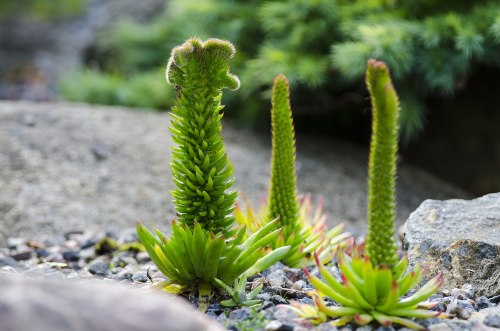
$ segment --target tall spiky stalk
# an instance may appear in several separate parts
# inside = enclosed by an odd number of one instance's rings
[[[299,208],[297,199],[295,157],[296,150],[295,145],[295,136],[291,108],[289,98],[289,86],[287,78],[281,74],[275,78],[272,97],[272,108],[271,112],[272,122],[272,155],[271,176],[269,192],[269,205],[267,222],[279,216],[281,223],[284,227],[283,235],[287,238],[291,234],[295,232],[299,226],[298,218],[299,214]]]
[[[157,229],[155,235],[138,221],[137,232],[149,255],[158,268],[169,280],[164,289],[171,292],[185,290],[188,285],[196,285],[200,296],[199,309],[206,310],[212,287],[220,282],[231,283],[244,275],[250,276],[265,269],[282,258],[290,249],[289,245],[269,252],[268,245],[279,237],[281,229],[277,225],[277,220],[263,226],[251,236],[245,238],[246,228],[232,229],[234,218],[232,214],[236,193],[226,191],[231,187],[233,170],[225,152],[221,132],[221,90],[225,88],[236,89],[240,85],[237,77],[229,73],[229,61],[234,54],[234,48],[230,42],[214,39],[203,42],[197,39],[191,39],[173,50],[167,68],[167,80],[176,87],[178,93],[177,104],[172,111],[172,138],[177,145],[172,149],[172,173],[176,189],[172,192],[179,220],[173,223],[170,238]]]
[[[398,261],[396,242],[393,237],[395,213],[395,179],[397,155],[399,103],[397,95],[391,81],[388,69],[384,63],[369,59],[366,75],[366,83],[371,96],[373,112],[369,167],[369,226],[366,250],[353,242],[350,257],[339,248],[337,258],[342,280],[341,283],[325,268],[316,256],[316,262],[325,282],[304,270],[309,280],[317,290],[314,300],[316,308],[324,314],[336,319],[331,323],[338,326],[353,321],[360,326],[376,321],[385,326],[395,323],[420,331],[426,328],[409,318],[429,318],[437,316],[441,313],[420,308],[429,308],[435,305],[422,303],[438,290],[444,280],[441,272],[409,297],[403,297],[422,281],[421,267],[417,263],[412,271],[406,272],[408,261],[407,255]],[[342,306],[328,306],[322,299],[324,295],[337,302]],[[322,318],[322,314],[316,313],[313,317]]]
[[[372,263],[378,266],[384,265],[392,267],[397,263],[397,248],[394,238],[395,216],[395,185],[398,142],[398,126],[399,103],[396,92],[392,84],[387,66],[381,61],[369,60],[366,75],[366,83],[371,96],[372,110],[373,114],[369,164],[368,200],[368,224],[367,251]]]
[[[178,93],[177,105],[172,108],[172,138],[177,144],[173,149],[171,166],[173,178],[176,187],[172,192],[179,222],[187,225],[192,228],[195,222],[199,223],[203,229],[216,233],[227,235],[234,222],[232,214],[237,193],[227,191],[233,184],[233,168],[225,152],[221,130],[222,109],[221,100],[223,88],[238,89],[239,81],[237,77],[229,73],[229,60],[233,57],[235,50],[231,43],[222,40],[210,39],[203,43],[194,38],[173,49],[167,69],[167,81],[175,86]]]

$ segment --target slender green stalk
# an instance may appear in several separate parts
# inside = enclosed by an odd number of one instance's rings
[[[283,75],[280,75],[275,78],[272,96],[272,108],[271,112],[272,124],[272,153],[271,176],[269,192],[269,203],[267,220],[269,221],[279,216],[281,224],[285,227],[283,233],[285,238],[297,231],[300,225],[298,221],[299,209],[297,198],[295,159],[296,150],[295,145],[295,136],[291,108],[289,98],[289,86],[287,78]]]
[[[395,215],[395,185],[398,142],[398,126],[399,103],[396,92],[392,84],[387,66],[381,61],[369,60],[366,75],[366,83],[371,96],[372,110],[373,114],[369,164],[368,201],[368,226],[367,249],[369,257],[374,265],[380,265],[395,266],[397,259],[397,247],[394,239]]]

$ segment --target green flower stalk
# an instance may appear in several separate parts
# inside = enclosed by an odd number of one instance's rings
[[[299,213],[299,208],[297,198],[296,171],[295,166],[295,157],[296,153],[294,128],[290,103],[289,98],[289,84],[287,78],[282,74],[275,77],[272,95],[271,124],[272,122],[272,150],[271,175],[269,193],[268,197],[269,201],[267,220],[268,222],[280,216],[280,221],[284,226],[283,234],[285,238],[296,232],[301,225],[298,221]]]
[[[277,221],[271,222],[250,236],[246,236],[246,228],[235,229],[233,212],[236,193],[229,190],[233,183],[233,169],[225,152],[221,132],[222,104],[221,106],[222,88],[237,89],[239,85],[238,78],[229,72],[229,61],[236,51],[230,42],[210,38],[206,43],[194,38],[173,49],[167,68],[167,81],[174,86],[178,93],[177,104],[172,110],[172,137],[176,145],[173,149],[171,166],[175,188],[172,192],[178,217],[172,224],[172,232],[169,238],[157,229],[156,236],[140,223],[136,226],[138,234],[152,260],[169,280],[163,289],[173,292],[179,292],[187,285],[197,285],[206,309],[206,298],[210,295],[212,286],[219,286],[215,278],[229,285],[243,275],[252,275],[265,269],[282,258],[288,252],[289,246],[269,252],[268,245],[279,237],[281,230],[277,225]]]
[[[368,225],[367,250],[373,265],[381,265],[394,266],[397,261],[397,246],[394,240],[395,214],[395,186],[398,143],[398,132],[399,104],[398,97],[391,81],[388,69],[384,63],[370,60],[368,64],[366,75],[366,83],[371,96],[372,110],[373,115],[369,165],[368,200]]]
[[[237,221],[242,225],[246,225],[251,231],[279,217],[279,225],[283,227],[282,235],[273,244],[274,248],[290,245],[291,249],[288,254],[283,258],[283,262],[290,267],[302,267],[314,263],[313,256],[313,251],[320,251],[320,257],[322,261],[327,262],[333,258],[333,245],[344,242],[350,235],[343,232],[343,225],[327,230],[326,218],[322,213],[322,203],[315,212],[311,214],[311,201],[309,195],[299,203],[297,192],[295,161],[296,150],[294,128],[290,103],[288,79],[283,75],[278,75],[274,81],[271,112],[272,126],[272,150],[271,175],[268,201],[268,205],[263,207],[265,215],[255,218],[252,209],[247,206],[247,216],[237,208],[236,213]]]
[[[337,255],[338,266],[341,272],[341,282],[328,272],[316,254],[316,262],[325,282],[305,271],[311,283],[316,289],[314,300],[317,309],[330,317],[335,318],[334,324],[341,325],[352,321],[361,326],[375,320],[382,325],[399,324],[415,329],[425,329],[420,325],[410,318],[426,318],[438,316],[439,312],[425,310],[420,308],[429,308],[433,305],[422,303],[439,289],[444,279],[441,272],[409,297],[403,297],[422,281],[422,273],[418,263],[411,272],[406,272],[408,261],[406,256],[398,261],[396,241],[393,237],[395,222],[395,185],[397,150],[399,101],[391,81],[388,69],[384,63],[370,59],[367,66],[366,81],[371,97],[373,112],[373,129],[370,149],[368,213],[369,225],[366,248],[353,244],[350,259],[339,247]],[[340,304],[340,306],[327,306],[323,300],[324,295]]]
[[[204,43],[196,39],[192,39],[180,46],[173,49],[167,68],[167,79],[170,84],[174,85],[179,94],[177,105],[172,108],[172,139],[177,143],[172,152],[172,170],[173,180],[176,186],[172,193],[178,216],[178,221],[191,227],[197,222],[206,230],[217,233],[222,232],[227,235],[234,222],[232,214],[237,193],[228,191],[233,183],[233,168],[225,152],[221,131],[222,106],[221,100],[223,88],[236,89],[240,86],[238,78],[229,72],[229,60],[234,56],[235,50],[231,43],[214,39],[210,39]]]

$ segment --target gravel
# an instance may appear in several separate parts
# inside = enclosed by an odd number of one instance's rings
[[[62,281],[66,279],[76,279],[83,282],[92,279],[128,284],[135,286],[149,288],[155,283],[165,279],[144,252],[132,249],[130,243],[136,243],[135,229],[128,229],[120,233],[114,233],[101,231],[77,232],[70,232],[40,242],[23,238],[8,238],[8,247],[0,248],[0,273],[14,273],[36,278],[50,278]],[[220,305],[220,300],[228,299],[227,294],[216,292],[206,314],[230,330],[245,329],[244,325],[261,325],[257,330],[327,330],[362,331],[408,330],[397,326],[384,328],[370,325],[361,327],[352,325],[336,328],[327,323],[314,327],[309,322],[298,319],[294,312],[284,306],[293,300],[303,303],[312,304],[312,300],[305,293],[312,288],[301,269],[288,268],[279,262],[267,270],[251,278],[247,286],[248,291],[263,283],[263,289],[256,299],[262,300],[262,304],[255,308],[241,307],[227,308]],[[464,283],[464,286],[436,294],[431,299],[438,302],[438,309],[455,316],[452,320],[435,318],[419,321],[431,330],[472,330],[482,324],[492,327],[500,327],[500,312],[496,312],[498,297],[476,296],[473,286]],[[196,306],[197,300],[195,293],[188,293],[183,297]],[[12,257],[20,255],[20,251],[30,258],[17,261]],[[338,274],[338,270],[334,264],[329,270]],[[310,268],[311,274],[318,274],[317,268]]]

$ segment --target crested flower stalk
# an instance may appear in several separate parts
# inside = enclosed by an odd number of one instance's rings
[[[223,144],[221,120],[223,106],[221,105],[222,89],[228,88],[233,90],[239,88],[239,79],[229,72],[229,60],[235,55],[234,47],[228,42],[212,39],[203,43],[196,39],[192,39],[180,46],[173,49],[167,68],[167,81],[174,86],[178,92],[177,105],[172,108],[172,138],[177,145],[173,147],[171,168],[175,188],[172,192],[178,216],[178,222],[193,227],[195,222],[199,223],[203,229],[216,233],[221,232],[227,235],[235,221],[232,214],[237,193],[229,190],[234,182],[232,165],[228,158]]]
[[[194,38],[173,49],[167,68],[167,81],[174,86],[178,93],[176,106],[172,108],[172,138],[176,145],[172,151],[172,172],[175,188],[172,192],[178,217],[172,224],[172,230],[169,238],[157,229],[156,236],[140,223],[137,224],[137,232],[152,260],[169,280],[163,287],[166,291],[179,293],[189,285],[197,285],[200,298],[200,309],[205,310],[212,286],[219,287],[221,283],[231,284],[241,277],[250,276],[263,270],[282,258],[291,247],[285,246],[270,252],[267,247],[279,237],[281,230],[276,221],[271,222],[251,235],[246,237],[246,227],[235,229],[233,212],[236,192],[229,191],[234,181],[232,166],[225,152],[221,131],[222,105],[221,106],[222,88],[236,89],[240,86],[238,78],[229,72],[229,62],[235,51],[232,43],[212,38],[204,42]]]

